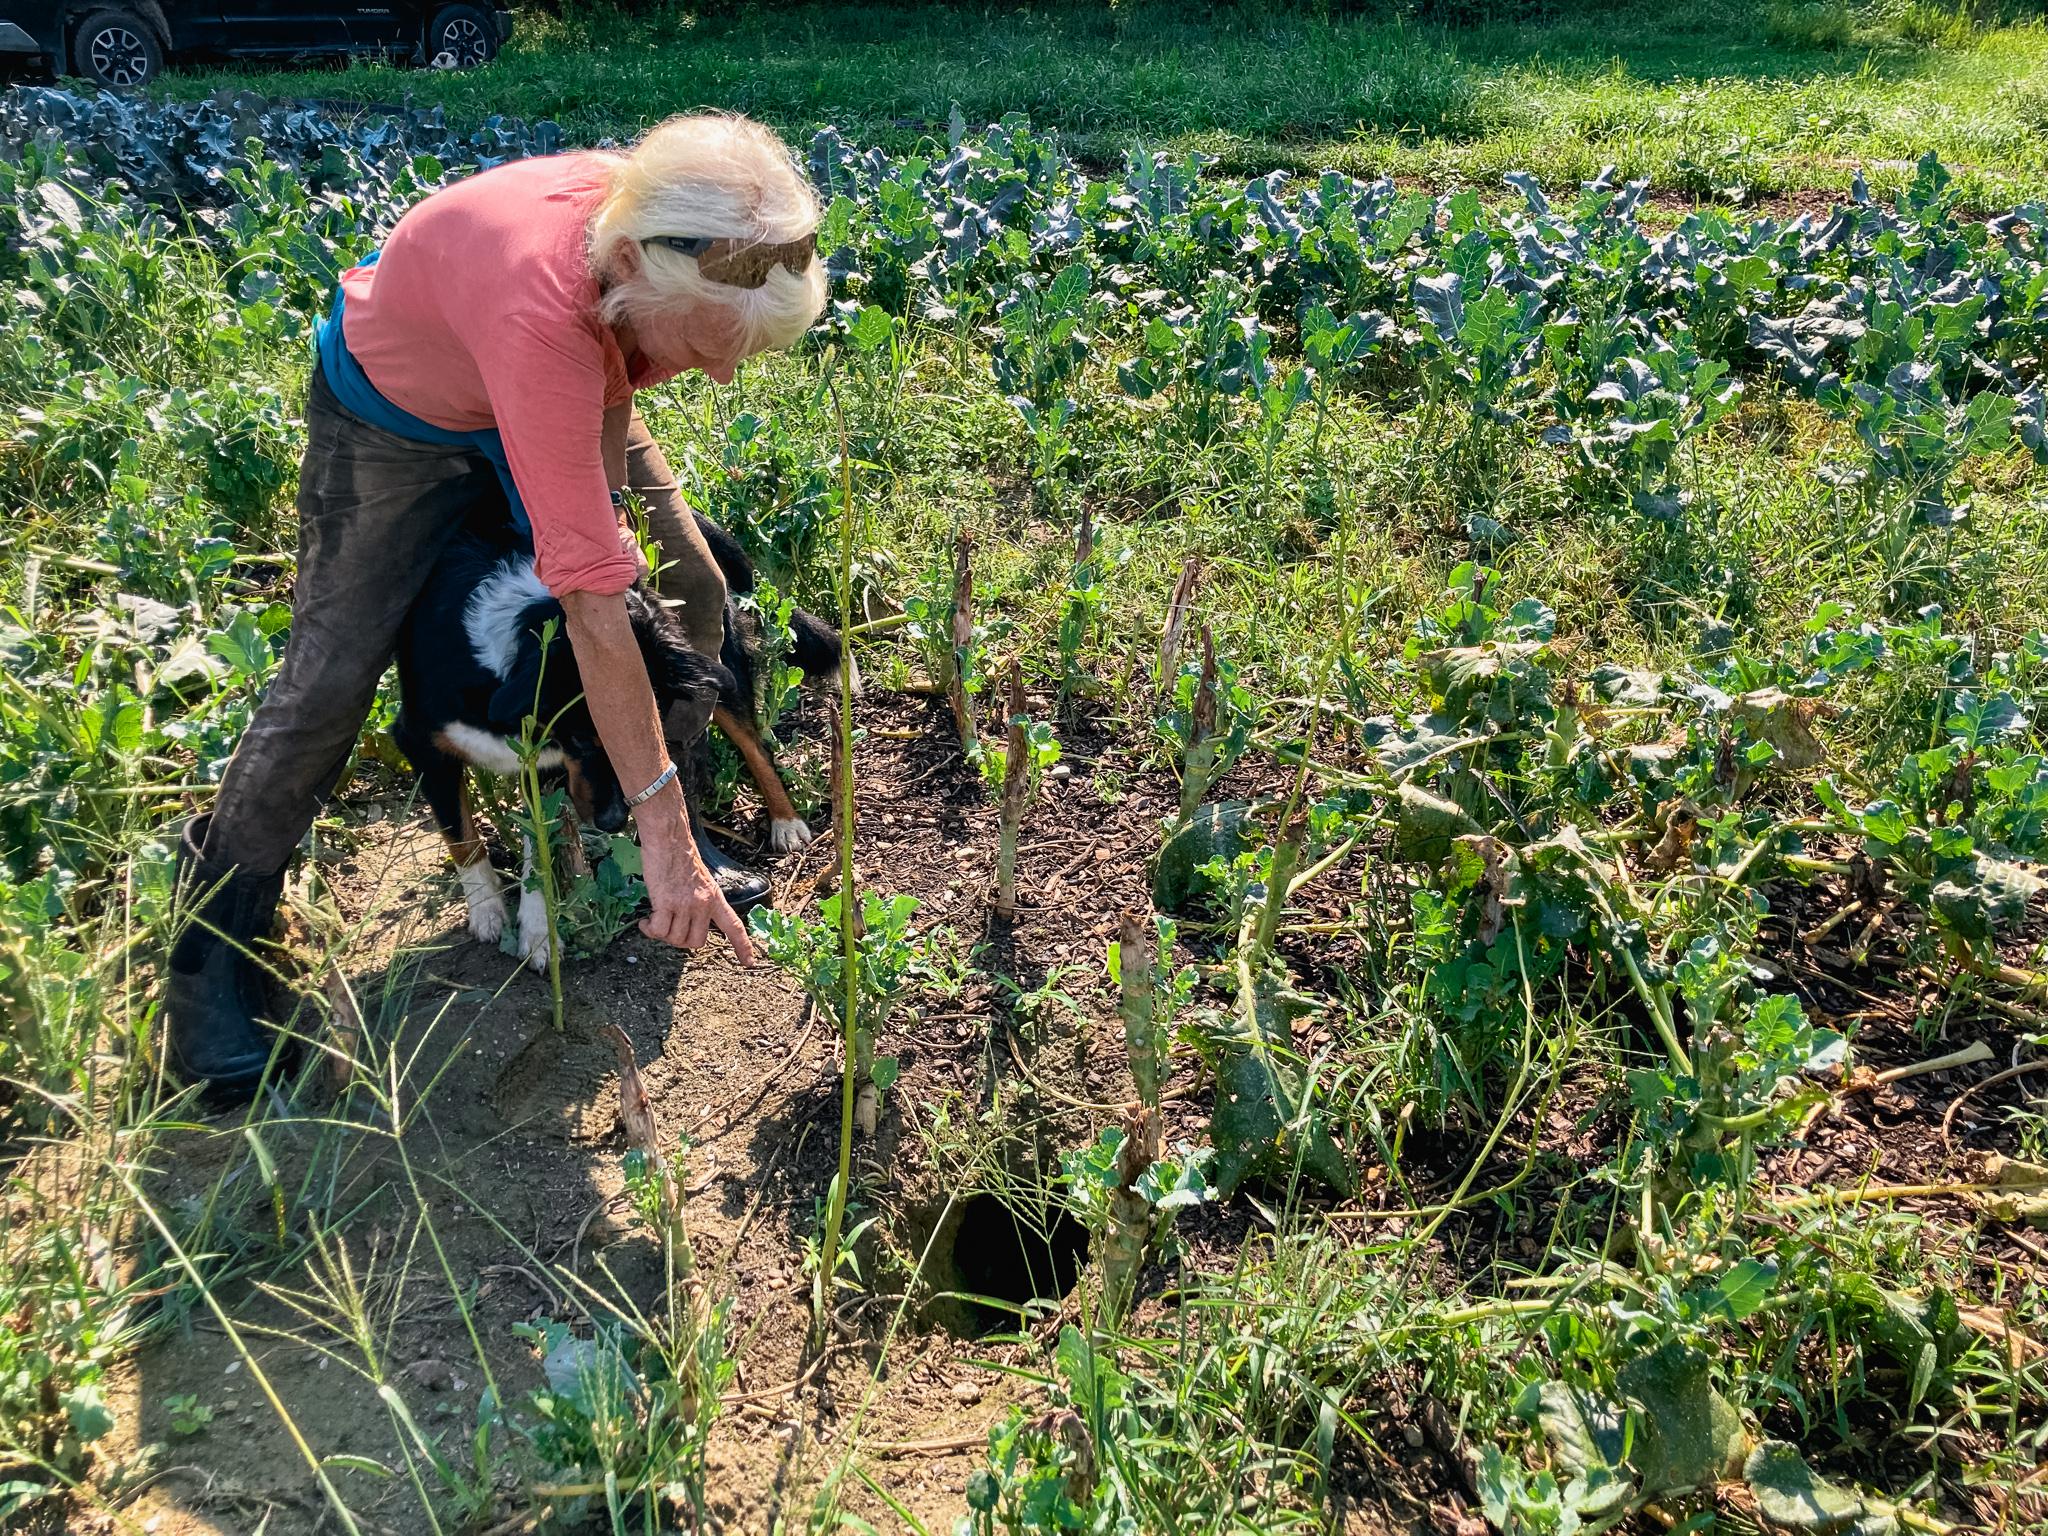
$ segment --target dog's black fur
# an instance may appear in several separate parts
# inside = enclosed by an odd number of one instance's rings
[[[720,663],[734,676],[744,708],[739,711],[742,719],[753,719],[756,679],[754,648],[759,644],[737,599],[752,596],[756,585],[756,572],[737,539],[704,516],[695,514],[696,525],[725,580],[728,591]],[[810,681],[819,681],[838,672],[842,639],[834,627],[803,609],[794,610],[791,621],[793,644],[790,659]],[[722,697],[721,701],[731,710],[737,700]]]
[[[608,833],[622,829],[628,814],[624,794],[591,720],[560,605],[531,578],[531,558],[503,526],[474,521],[450,538],[400,631],[398,655],[401,709],[394,740],[420,775],[421,789],[459,865],[481,856],[463,785],[466,766],[500,767],[477,753],[478,734],[516,744],[529,714],[548,732],[543,773],[549,783],[567,780],[578,818]],[[775,776],[755,733],[758,627],[738,601],[755,592],[756,572],[737,539],[700,515],[696,523],[728,586],[720,659],[713,662],[688,648],[679,626],[657,599],[639,586],[625,593],[628,615],[663,716],[683,703],[686,735],[696,735],[717,708],[722,729],[747,733],[758,778]],[[812,681],[837,673],[842,641],[834,628],[804,610],[792,615],[792,662]],[[481,655],[468,615],[485,585],[523,568],[531,600],[493,608],[495,657]],[[763,793],[787,806],[786,791],[762,782]],[[542,645],[550,621],[556,643]]]
[[[501,608],[498,666],[480,654],[467,619],[484,585],[531,557],[508,542],[465,529],[452,536],[401,629],[397,656],[402,704],[394,739],[419,773],[422,791],[452,846],[473,838],[462,789],[462,770],[475,759],[450,749],[449,727],[458,726],[516,743],[525,717],[534,715],[560,759],[547,769],[551,780],[567,776],[579,816],[607,833],[622,828],[627,816],[624,793],[596,735],[559,602],[534,586],[533,600]],[[689,649],[674,618],[638,587],[625,593],[629,619],[662,712],[685,703],[701,727],[721,699],[739,699],[739,683],[724,666]],[[542,646],[549,621],[555,624],[553,643]]]

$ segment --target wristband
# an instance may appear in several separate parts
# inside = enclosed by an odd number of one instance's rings
[[[625,803],[628,809],[636,808],[656,795],[678,776],[678,766],[672,761],[655,780],[639,793],[627,799]]]

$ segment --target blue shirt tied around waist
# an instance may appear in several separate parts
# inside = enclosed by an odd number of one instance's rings
[[[440,428],[397,406],[378,391],[347,347],[343,329],[344,294],[338,286],[332,309],[316,328],[314,340],[317,362],[341,406],[368,424],[410,441],[437,446],[470,449],[485,458],[495,469],[509,505],[512,521],[522,541],[531,547],[531,525],[511,472],[501,434],[496,428],[466,432]],[[359,265],[375,265],[382,251],[372,251]]]

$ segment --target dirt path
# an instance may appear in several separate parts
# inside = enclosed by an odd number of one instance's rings
[[[554,1034],[546,981],[466,936],[460,894],[425,819],[396,798],[364,806],[356,848],[327,871],[338,905],[360,928],[345,968],[366,1024],[359,1056],[380,1085],[396,1080],[404,1137],[394,1145],[379,1094],[360,1081],[345,1099],[267,1121],[256,1132],[283,1196],[272,1196],[238,1119],[167,1137],[161,1196],[190,1205],[220,1186],[204,1246],[240,1255],[249,1277],[220,1291],[255,1359],[315,1456],[367,1459],[398,1471],[409,1432],[361,1369],[334,1294],[352,1284],[363,1298],[384,1377],[427,1436],[460,1461],[486,1385],[510,1403],[543,1384],[536,1347],[513,1328],[575,1319],[581,1307],[659,1307],[664,1289],[659,1250],[624,1207],[616,1059],[597,1029],[615,1023],[631,1040],[666,1145],[687,1137],[686,1217],[710,1295],[731,1295],[737,1396],[710,1444],[710,1509],[730,1530],[760,1530],[808,1510],[817,1484],[857,1442],[894,1498],[933,1528],[949,1528],[992,1416],[1020,1394],[1017,1381],[965,1361],[974,1310],[929,1295],[987,1283],[951,1258],[963,1208],[948,1197],[932,1146],[985,1157],[964,1135],[1013,1061],[993,972],[1076,999],[1044,1017],[1067,1088],[1116,1100],[1123,1052],[1082,1016],[1109,1013],[1100,957],[1120,904],[1142,896],[1143,858],[1119,857],[1158,813],[1150,795],[1102,795],[1083,770],[1053,785],[1026,836],[1021,872],[1040,904],[1000,931],[985,917],[994,823],[936,709],[914,696],[868,710],[869,738],[858,757],[862,884],[920,898],[917,926],[955,994],[904,1014],[889,1048],[904,1066],[876,1145],[862,1149],[856,1188],[874,1224],[860,1250],[873,1299],[842,1308],[841,1338],[822,1365],[806,1354],[809,1284],[802,1261],[837,1155],[837,1044],[779,972],[736,967],[724,946],[688,957],[629,933],[599,958],[567,964],[568,1024]],[[154,1533],[333,1530],[307,1462],[216,1319],[202,1312],[147,1346],[125,1372],[119,1418],[133,1436],[102,1459],[146,1477],[124,1515]],[[397,1532],[429,1529],[409,1482],[349,1460],[329,1470],[365,1520]],[[808,905],[828,857],[822,843],[773,867],[783,908]],[[214,1414],[200,1434],[176,1435],[165,1400],[191,1397]],[[845,1502],[885,1514],[855,1483]]]

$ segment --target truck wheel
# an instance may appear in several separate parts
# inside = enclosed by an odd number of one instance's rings
[[[453,59],[453,67],[465,69],[477,67],[489,62],[498,50],[497,26],[493,17],[475,5],[454,4],[443,7],[433,15],[426,35],[425,56],[430,66],[445,55]]]
[[[104,87],[124,89],[145,85],[160,72],[163,61],[161,48],[149,25],[135,12],[113,7],[92,11],[74,33],[73,58],[79,75]]]

